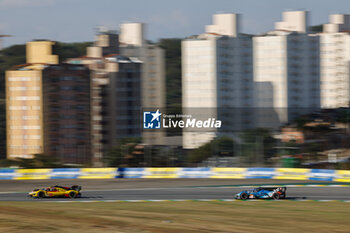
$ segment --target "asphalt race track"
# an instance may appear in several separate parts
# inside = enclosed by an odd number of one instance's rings
[[[294,185],[307,184],[310,186],[295,186],[287,188],[287,199],[292,200],[350,200],[350,187],[335,186],[338,183],[324,182],[296,181],[284,180],[239,180],[192,179],[125,179],[117,181],[113,180],[46,180],[20,181],[14,180],[0,181],[0,201],[67,201],[67,198],[54,198],[34,199],[27,197],[27,193],[34,188],[46,187],[54,184],[69,186],[75,184],[83,185],[82,197],[74,200],[89,201],[122,200],[171,200],[212,199],[233,199],[233,195],[238,192],[250,188],[244,187],[237,187],[237,185],[270,185],[277,184]],[[318,186],[324,184],[331,186]]]

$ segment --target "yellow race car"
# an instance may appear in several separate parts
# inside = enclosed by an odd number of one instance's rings
[[[65,197],[74,198],[81,197],[81,192],[80,194],[81,186],[76,185],[70,186],[72,187],[67,187],[55,185],[50,187],[39,189],[35,189],[31,192],[28,193],[28,196],[36,198],[56,197]]]

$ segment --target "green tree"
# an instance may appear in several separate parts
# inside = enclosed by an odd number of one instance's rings
[[[242,133],[241,138],[243,142],[241,148],[241,153],[244,159],[249,162],[255,161],[260,163],[265,162],[274,155],[276,154],[276,140],[272,136],[269,130],[262,128],[256,128],[258,129],[247,130]]]
[[[225,137],[220,137],[213,140],[189,152],[188,157],[188,162],[193,163],[198,163],[203,161],[213,156],[227,157],[228,156],[234,156],[235,143],[231,138],[224,136]]]
[[[312,121],[307,117],[305,116],[301,116],[296,119],[295,120],[296,125],[297,123],[297,128],[300,129],[304,129],[306,124]]]
[[[310,26],[309,29],[311,32],[316,32],[314,33],[321,32],[323,31],[323,24],[318,25]]]
[[[337,121],[335,122],[345,123],[349,124],[350,122],[350,109],[340,109],[339,112],[338,112],[335,120]]]
[[[201,146],[196,149],[192,150],[188,155],[188,162],[191,163],[198,163],[203,161],[207,159],[212,156],[211,145],[211,143],[210,142]]]
[[[43,154],[35,154],[33,158],[21,158],[14,160],[1,160],[0,163],[0,167],[8,167],[13,166],[23,168],[52,168],[63,167],[60,163],[55,157]]]
[[[53,53],[58,55],[59,57],[59,61],[62,62],[69,58],[74,58],[86,55],[86,51],[87,47],[92,46],[93,43],[91,42],[68,43],[67,43],[57,42],[56,43],[53,49]]]
[[[18,166],[18,163],[16,161],[7,159],[2,159],[4,160],[0,160],[0,168],[16,167]]]
[[[115,167],[137,167],[142,162],[143,158],[143,153],[141,148],[137,147],[141,140],[140,138],[125,138],[118,141],[117,142],[112,148],[112,149],[107,152],[104,157],[104,162],[106,166]]]

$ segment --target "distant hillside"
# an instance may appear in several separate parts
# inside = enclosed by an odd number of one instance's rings
[[[0,54],[0,98],[3,99],[5,94],[4,91],[5,80],[4,79],[5,75],[5,71],[14,65],[17,65],[25,63],[25,45],[16,45],[12,46],[2,50]]]
[[[310,26],[309,29],[310,32],[319,33],[323,31],[323,24],[318,25]]]

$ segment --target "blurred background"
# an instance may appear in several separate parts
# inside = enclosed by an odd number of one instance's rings
[[[38,168],[71,167],[272,167],[350,169],[350,14],[342,14],[320,11],[330,16],[325,22],[311,23],[311,12],[304,10],[289,10],[264,20],[257,24],[262,13],[253,14],[255,10],[248,11],[248,4],[237,10],[244,13],[218,13],[203,11],[191,25],[187,24],[190,20],[186,13],[175,9],[171,15],[158,15],[157,19],[131,17],[136,11],[122,19],[115,19],[120,24],[105,20],[87,21],[78,30],[89,26],[89,32],[94,31],[95,39],[91,40],[93,33],[77,35],[70,28],[60,29],[60,22],[50,25],[50,30],[56,27],[64,32],[63,36],[47,31],[46,23],[42,22],[45,33],[38,29],[30,33],[23,29],[23,34],[8,28],[8,22],[0,25],[2,45],[0,52],[0,167]],[[169,119],[174,122],[186,121],[190,119],[205,121],[220,121],[220,127],[191,127],[167,126]],[[161,128],[152,130],[145,127],[144,113],[158,111],[162,114],[158,118]],[[0,6],[11,11],[28,9],[24,0],[21,7],[2,0]],[[160,22],[163,18],[169,25],[178,22],[171,35]],[[46,4],[49,13],[57,4],[54,0]],[[172,38],[165,38],[158,32],[163,28]],[[226,6],[233,10],[232,4],[222,0],[220,7]],[[70,11],[76,7],[75,3],[68,9],[67,18],[71,17]],[[276,10],[282,11],[283,6],[276,6]],[[194,9],[194,2],[190,3],[189,8]],[[349,4],[342,2],[345,10]],[[60,40],[70,40],[75,42],[60,42]],[[38,0],[38,8],[44,7]]]

